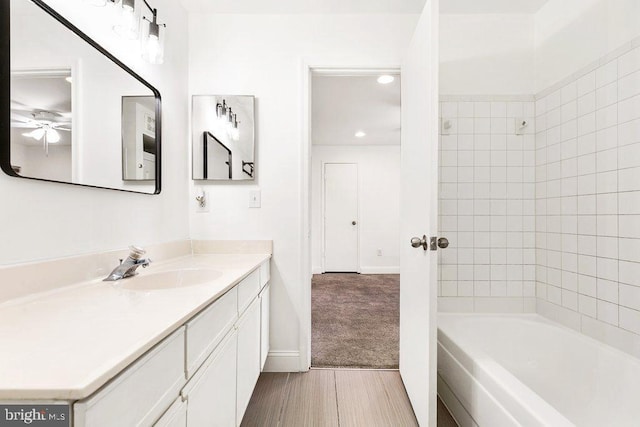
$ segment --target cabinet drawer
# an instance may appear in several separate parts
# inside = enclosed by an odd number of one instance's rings
[[[260,303],[259,299],[255,299],[238,321],[237,338],[237,420],[239,426],[248,405],[261,371],[260,364],[261,340],[261,320]]]
[[[263,289],[260,294],[261,329],[261,339],[260,337],[261,347],[260,358],[261,360],[260,365],[260,369],[263,369],[267,359],[270,347],[270,286],[268,283]]]
[[[238,291],[238,313],[243,313],[248,306],[259,293],[261,288],[260,283],[260,269],[257,268],[240,282],[237,287]]]
[[[211,353],[220,342],[225,335],[232,327],[238,316],[237,312],[238,306],[238,295],[237,288],[234,287],[224,295],[186,324],[186,364],[187,377],[190,378]]]
[[[270,260],[266,260],[263,264],[260,265],[260,282],[261,288],[265,286],[270,280]]]
[[[116,425],[127,426],[150,425],[158,419],[172,403],[186,382],[184,371],[184,328],[179,329],[127,368],[105,387],[87,399],[77,402],[74,406],[75,427],[96,427],[101,426],[110,427]]]

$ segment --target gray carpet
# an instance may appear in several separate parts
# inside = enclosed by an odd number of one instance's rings
[[[399,361],[399,275],[364,275],[344,273],[328,273],[312,277],[312,367],[335,367],[397,369]]]

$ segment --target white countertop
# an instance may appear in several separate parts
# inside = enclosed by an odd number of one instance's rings
[[[270,254],[214,254],[210,255],[192,255],[154,264],[146,269],[139,268],[140,275],[169,270],[200,267],[220,271],[221,276],[203,285],[147,291],[129,290],[122,288],[122,282],[104,282],[99,279],[23,298],[13,300],[0,304],[0,400],[79,400],[90,395],[201,310],[221,296],[254,269],[270,258]]]

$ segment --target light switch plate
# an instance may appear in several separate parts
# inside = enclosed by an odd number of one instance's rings
[[[261,191],[259,190],[252,190],[250,191],[249,192],[249,208],[260,208],[261,206]]]

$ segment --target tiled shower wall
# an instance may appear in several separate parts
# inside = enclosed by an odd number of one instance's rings
[[[640,356],[640,46],[636,43],[629,45],[559,85],[539,95],[536,105],[536,240],[538,312]]]
[[[533,98],[457,97],[441,98],[440,187],[440,233],[452,242],[448,249],[440,251],[439,309],[443,311],[535,311],[535,118]],[[529,124],[523,129],[524,135],[516,135],[516,124],[524,120]],[[449,129],[443,128],[445,123],[450,125]]]

